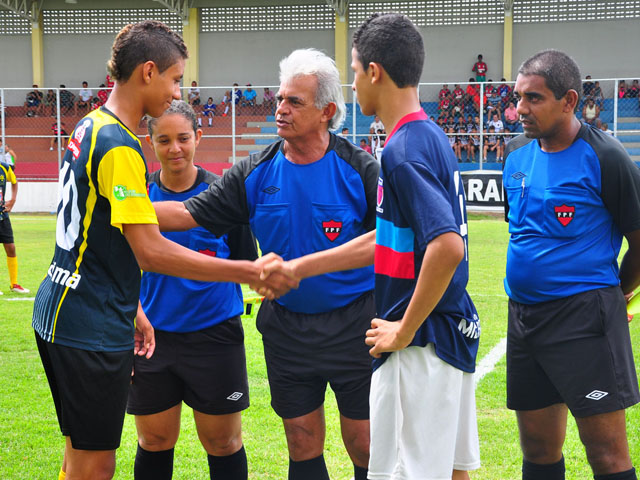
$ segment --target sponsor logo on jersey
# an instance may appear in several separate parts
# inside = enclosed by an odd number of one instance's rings
[[[81,280],[81,275],[77,273],[73,273],[56,265],[56,262],[53,262],[50,266],[47,272],[48,277],[50,278],[52,282],[61,285],[71,288],[75,290]]]
[[[382,202],[383,204],[384,196],[383,179],[379,177],[378,181],[377,194],[377,202],[376,211],[379,213],[383,213]]]
[[[144,193],[140,193],[132,189],[128,189],[128,187],[124,185],[115,185],[113,188],[113,194],[116,200],[120,201],[124,201],[128,198],[134,198],[144,197],[147,195]]]
[[[227,397],[228,400],[234,401],[238,401],[243,395],[243,393],[242,392],[238,392],[236,391]]]
[[[593,390],[593,391],[586,395],[585,397],[589,399],[597,401],[602,399],[603,398],[608,395],[608,392],[601,391],[597,390]]]
[[[77,127],[74,133],[74,140],[77,140],[78,143],[81,143],[83,139],[87,129],[91,124],[90,120],[89,119],[85,119],[82,124]]]
[[[211,251],[209,248],[205,249],[198,250],[199,253],[209,256],[214,257],[216,257],[217,253],[216,251]]]
[[[478,320],[478,316],[474,314],[474,318],[473,321],[469,321],[466,319],[462,318],[459,323],[458,328],[461,333],[467,337],[471,339],[478,339],[480,335],[480,328]]]
[[[79,145],[78,141],[74,138],[68,142],[68,146],[67,147],[72,153],[74,160],[78,158],[81,152],[80,143]]]
[[[272,185],[273,186],[269,186],[262,190],[265,193],[270,194],[274,194],[281,190],[277,187]]]
[[[568,206],[564,204],[563,205],[554,207],[555,212],[557,220],[565,227],[573,220],[575,213],[575,206]]]
[[[340,235],[342,227],[342,222],[331,220],[329,221],[323,221],[322,224],[324,231],[325,236],[332,242]]]

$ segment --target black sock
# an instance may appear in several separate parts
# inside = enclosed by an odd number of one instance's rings
[[[541,464],[536,464],[523,459],[522,472],[522,480],[565,480],[565,471],[564,456],[557,463],[543,465]]]
[[[288,480],[330,480],[323,455],[307,460],[297,462],[290,459],[289,464]]]
[[[354,464],[354,480],[367,480],[368,469],[364,467],[360,467]]]
[[[233,454],[226,456],[217,456],[207,455],[211,480],[248,480],[248,472],[246,452],[243,445],[238,451]]]
[[[594,480],[637,480],[635,468],[631,468],[630,470],[622,472],[612,474],[600,475],[594,475]]]
[[[154,452],[145,450],[138,444],[134,465],[134,480],[171,480],[173,471],[173,467],[174,449]]]

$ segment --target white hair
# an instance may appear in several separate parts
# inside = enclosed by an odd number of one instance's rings
[[[307,75],[314,75],[317,79],[317,88],[314,103],[315,107],[321,109],[330,103],[336,103],[336,112],[329,122],[328,130],[337,130],[344,121],[346,114],[346,107],[340,82],[339,72],[334,60],[319,50],[311,48],[294,50],[289,56],[282,59],[279,65],[280,71],[280,83],[288,81],[298,76]]]

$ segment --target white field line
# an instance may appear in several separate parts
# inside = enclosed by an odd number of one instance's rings
[[[483,357],[477,366],[474,379],[477,387],[478,384],[484,376],[491,372],[506,353],[507,338],[503,338],[492,348],[488,354]]]
[[[13,298],[5,298],[2,300],[9,301],[34,301],[35,299],[35,297],[15,297]]]

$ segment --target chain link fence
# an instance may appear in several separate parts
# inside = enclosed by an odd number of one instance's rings
[[[0,88],[0,153],[10,160],[9,150],[15,155],[16,173],[20,179],[55,181],[68,136],[81,117],[107,100],[110,90],[104,87],[81,89],[75,88],[32,88]],[[470,78],[467,82],[425,83],[419,85],[420,100],[424,110],[447,134],[452,149],[459,161],[461,170],[500,170],[505,146],[512,137],[522,132],[515,109],[517,102],[513,95],[513,82],[478,82]],[[275,85],[245,86],[196,86],[183,88],[183,98],[194,105],[203,133],[203,137],[195,157],[196,163],[219,174],[249,153],[262,150],[277,138],[274,114],[276,107],[275,95],[279,87]],[[577,117],[612,134],[620,140],[634,161],[640,162],[640,87],[637,80],[609,79],[585,80]],[[387,128],[373,118],[363,115],[350,85],[344,85],[343,89],[347,103],[347,116],[338,133],[379,157],[388,133]],[[151,172],[160,167],[145,141],[141,142]],[[141,139],[147,134],[144,120],[134,131]]]

